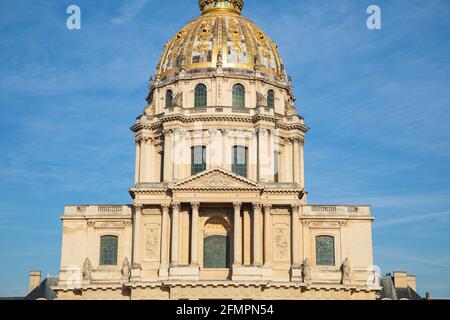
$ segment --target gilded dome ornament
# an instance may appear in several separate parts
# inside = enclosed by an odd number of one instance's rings
[[[158,67],[156,77],[160,86],[171,82],[178,77],[184,77],[204,75],[208,76],[219,72],[224,75],[234,76],[238,75],[245,76],[255,73],[265,80],[287,86],[287,75],[277,47],[269,37],[252,22],[241,15],[244,4],[244,0],[202,0],[198,2],[202,15],[190,22],[169,41],[165,47]]]

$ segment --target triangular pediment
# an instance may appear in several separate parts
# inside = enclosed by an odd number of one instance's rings
[[[175,184],[174,189],[185,189],[183,188],[192,189],[203,189],[207,188],[218,189],[238,189],[243,188],[247,189],[249,188],[253,189],[258,188],[258,184],[253,181],[228,171],[221,168],[215,168],[203,172],[184,180],[179,182]]]

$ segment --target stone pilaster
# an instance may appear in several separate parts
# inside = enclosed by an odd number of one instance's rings
[[[141,279],[141,269],[142,271],[141,262],[141,239],[142,217],[143,205],[134,205],[133,234],[133,260],[131,274],[131,282],[139,282]]]
[[[194,267],[199,267],[199,210],[200,204],[196,202],[192,203],[191,204],[192,209],[191,230],[191,266]]]
[[[233,265],[234,267],[241,266],[242,264],[242,225],[241,210],[242,204],[240,203],[234,203],[234,258]]]
[[[262,205],[259,203],[255,203],[253,206],[254,223],[253,224],[254,229],[253,232],[254,239],[253,240],[253,266],[257,267],[261,267],[262,265],[262,234],[261,213]]]
[[[301,264],[299,250],[299,205],[292,205],[291,225],[292,235],[291,237],[292,241],[292,258],[291,279],[293,281],[302,281]]]
[[[168,280],[169,256],[169,245],[170,241],[169,236],[169,227],[170,229],[169,221],[169,217],[170,205],[162,205],[162,222],[161,229],[162,227],[161,238],[161,257],[159,273],[159,280]]]
[[[172,230],[171,237],[172,235],[171,248],[171,267],[175,267],[179,265],[179,246],[180,214],[180,204],[178,203],[173,203],[172,206]]]
[[[162,179],[166,182],[172,181],[173,177],[173,169],[174,165],[173,160],[173,133],[170,131],[166,131],[164,137],[164,179]]]

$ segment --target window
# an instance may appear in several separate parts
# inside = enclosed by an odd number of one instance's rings
[[[196,146],[191,148],[191,174],[194,175],[198,173],[202,172],[206,170],[206,147],[204,146]]]
[[[240,108],[244,108],[245,106],[245,90],[244,86],[240,84],[237,84],[233,86],[233,107]]]
[[[316,238],[316,266],[335,266],[335,256],[334,237],[328,236],[320,236]]]
[[[271,108],[274,108],[275,104],[274,90],[273,92],[273,90],[269,90],[267,94],[267,106]]]
[[[275,151],[274,154],[274,182],[279,182],[279,163],[280,155],[279,151]]]
[[[248,150],[246,147],[240,146],[234,146],[232,150],[232,172],[241,176],[246,177],[247,177]]]
[[[204,260],[203,264],[205,269],[220,269],[229,268],[230,266],[229,255],[230,257],[230,242],[228,236],[214,235],[212,236],[204,237]]]
[[[198,108],[206,107],[207,105],[207,90],[206,86],[202,84],[198,84],[195,88],[195,107]]]
[[[100,248],[100,265],[107,266],[112,266],[117,265],[117,261],[118,241],[118,237],[114,236],[103,236],[101,237]]]
[[[171,90],[167,90],[166,94],[165,103],[165,107],[167,108],[171,108],[173,105],[173,92]]]

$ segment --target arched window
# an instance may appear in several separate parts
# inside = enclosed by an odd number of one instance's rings
[[[226,220],[221,217],[212,217],[207,222],[204,227],[203,250],[203,267],[206,269],[221,269],[230,268],[230,245],[229,226]]]
[[[117,265],[117,261],[118,241],[118,237],[116,236],[102,236],[100,239],[100,265],[107,266],[112,266]]]
[[[198,84],[195,88],[195,107],[202,108],[207,106],[207,90],[206,86],[202,84]]]
[[[248,157],[248,150],[246,147],[240,146],[234,146],[232,149],[232,172],[241,176],[246,177],[247,177]]]
[[[335,266],[335,250],[334,237],[328,236],[317,236],[316,239],[316,266]]]
[[[197,174],[206,170],[206,147],[204,146],[195,146],[191,148],[191,174],[193,175]]]
[[[275,97],[274,92],[273,90],[269,90],[267,94],[267,106],[271,108],[274,108],[275,104]]]
[[[167,90],[165,100],[165,107],[167,108],[171,108],[173,105],[173,92],[171,90]]]
[[[233,107],[240,108],[244,108],[245,106],[245,90],[244,86],[240,84],[237,84],[233,86]]]

